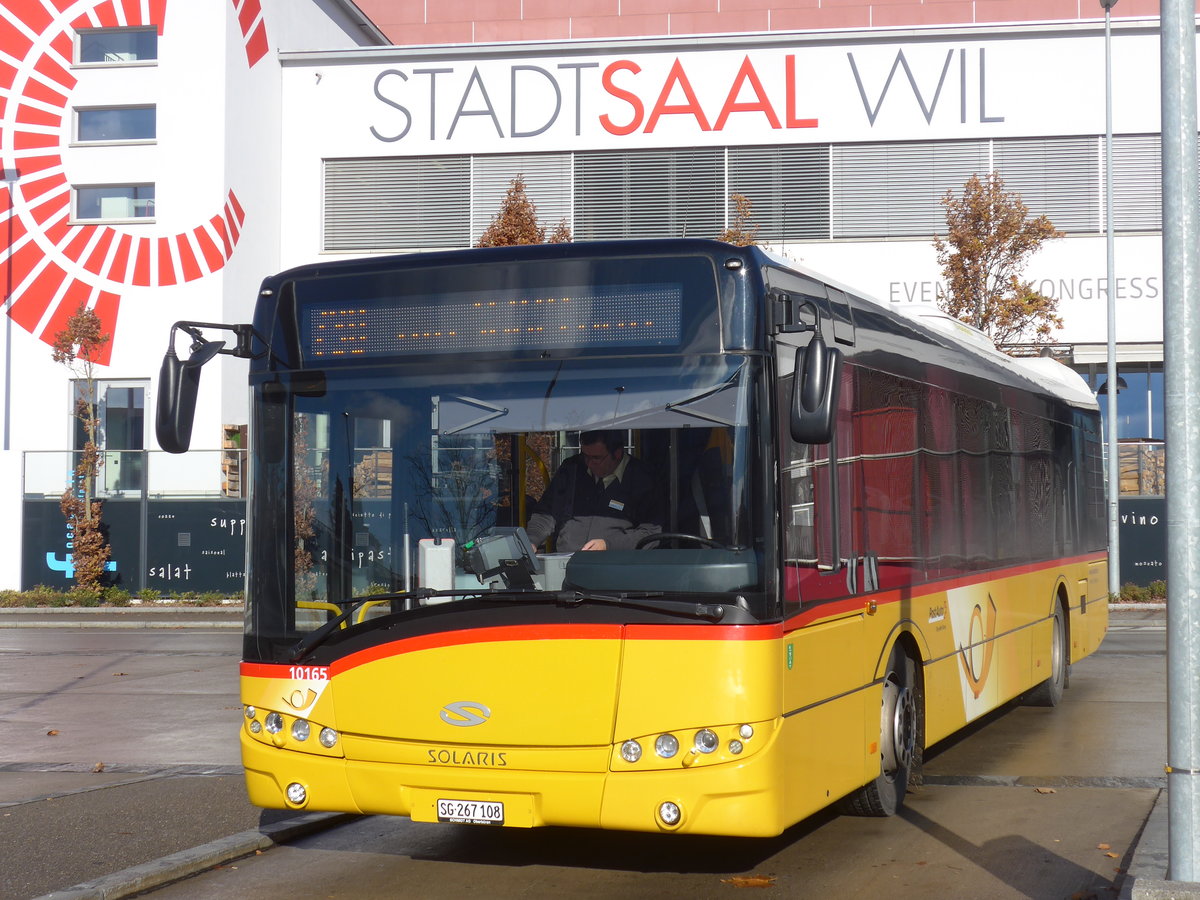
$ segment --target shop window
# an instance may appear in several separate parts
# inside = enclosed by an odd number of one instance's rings
[[[79,187],[74,189],[75,199],[74,207],[76,220],[118,221],[152,219],[155,214],[155,186],[151,184],[134,185],[114,185]]]
[[[156,136],[156,106],[138,106],[82,109],[76,110],[76,140],[80,142],[121,142],[154,140]]]
[[[155,28],[93,29],[79,32],[76,46],[78,63],[91,64],[118,64],[141,63],[157,60],[157,32]]]
[[[95,438],[101,457],[100,487],[106,492],[141,491],[143,480],[145,437],[145,401],[148,382],[141,380],[80,380],[73,381],[72,404],[73,424],[73,450],[81,450],[89,439],[81,415],[81,403],[90,400],[97,423]]]

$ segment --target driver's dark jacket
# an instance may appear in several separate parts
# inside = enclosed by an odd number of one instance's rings
[[[598,538],[604,539],[609,549],[631,549],[643,538],[662,530],[664,511],[661,495],[648,466],[636,457],[628,456],[622,477],[605,486],[592,477],[581,454],[565,460],[541,498],[533,505],[527,531],[534,545],[538,546],[552,534],[556,536],[555,549],[560,552],[570,552],[580,549],[587,541]]]

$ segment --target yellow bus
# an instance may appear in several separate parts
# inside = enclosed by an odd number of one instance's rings
[[[1057,705],[1073,663],[1097,648],[1107,628],[1103,471],[1097,405],[1080,377],[1052,359],[1010,359],[945,317],[907,315],[761,250],[692,239],[456,251],[305,265],[264,281],[252,325],[176,324],[193,339],[190,358],[164,361],[157,432],[165,449],[187,449],[200,365],[220,351],[250,358],[251,467],[241,746],[250,801],[262,807],[410,816],[414,821],[524,827],[548,825],[768,837],[833,803],[849,814],[892,815],[920,770],[923,749],[1015,697]],[[595,550],[570,545],[565,521],[580,521],[582,487],[561,492],[562,477],[625,459],[586,489],[644,491],[607,502],[607,539]],[[235,332],[232,348],[211,337],[221,327]]]

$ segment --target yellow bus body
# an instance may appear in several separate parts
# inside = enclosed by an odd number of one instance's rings
[[[381,644],[322,667],[243,663],[242,698],[247,710],[240,740],[250,801],[260,806],[409,816],[416,821],[436,821],[439,799],[503,803],[505,826],[555,825],[770,837],[874,779],[880,772],[881,679],[892,648],[900,640],[919,661],[924,699],[924,744],[930,745],[1045,680],[1050,672],[1052,614],[1065,609],[1071,662],[1095,650],[1107,630],[1106,561],[1102,554],[815,605],[782,624],[756,626],[599,624],[506,626],[439,633]],[[666,732],[678,738],[680,751],[668,760],[655,755],[654,740]],[[713,730],[720,742],[711,754],[693,750],[693,737],[701,728]],[[668,800],[683,814],[675,826],[664,825],[656,811]],[[483,721],[464,726],[448,704],[465,704]],[[620,746],[631,738],[641,744],[640,760],[623,760]],[[317,739],[321,727],[337,730],[338,741],[328,750]],[[311,724],[308,739],[296,740],[292,726],[298,719]],[[287,799],[292,783],[304,787],[303,803]],[[278,713],[275,733],[263,726],[268,713]]]

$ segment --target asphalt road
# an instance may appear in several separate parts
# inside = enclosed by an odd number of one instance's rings
[[[551,894],[585,897],[724,897],[741,884],[767,884],[766,895],[831,897],[883,892],[892,897],[1116,897],[1144,824],[1160,792],[1165,751],[1165,635],[1160,614],[1119,614],[1101,652],[1075,667],[1065,703],[1057,710],[1012,707],[930,752],[925,785],[896,819],[876,820],[817,815],[769,842],[548,829],[525,831],[413,824],[404,819],[362,818],[154,891],[154,897],[459,897],[481,892],[497,898]],[[242,797],[236,754],[238,632],[233,627],[132,628],[0,628],[0,847],[0,897],[33,897],[261,825],[265,815]]]

